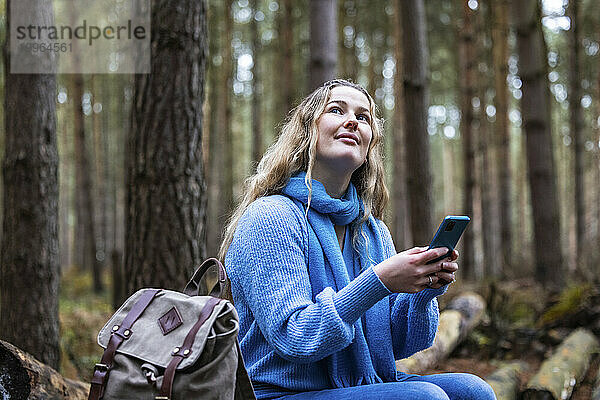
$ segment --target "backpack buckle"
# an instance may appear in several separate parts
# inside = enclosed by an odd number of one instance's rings
[[[94,371],[105,372],[106,372],[109,370],[109,366],[105,364],[101,363],[96,363],[94,367]]]

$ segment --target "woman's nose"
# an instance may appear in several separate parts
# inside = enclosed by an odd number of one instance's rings
[[[344,128],[349,129],[356,130],[358,126],[358,122],[353,118],[348,120],[343,124]]]

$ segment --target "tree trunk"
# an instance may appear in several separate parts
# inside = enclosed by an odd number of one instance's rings
[[[404,129],[405,125],[404,107],[403,76],[403,59],[401,13],[401,0],[396,0],[394,3],[394,11],[393,22],[394,30],[394,53],[395,61],[394,92],[395,96],[394,101],[393,127],[392,134],[393,171],[392,173],[394,177],[392,185],[392,231],[397,249],[404,249],[410,246],[410,230],[408,226],[409,214],[409,205],[407,199],[407,191],[405,178],[407,174],[406,167],[405,133]]]
[[[550,97],[547,80],[547,52],[542,30],[539,4],[537,0],[513,1],[519,60],[519,74],[523,83],[523,95],[521,105],[524,130],[526,134],[528,171],[534,227],[536,278],[539,282],[555,289],[562,287],[564,280],[559,213],[554,156],[552,147]]]
[[[357,5],[353,2],[340,1],[338,4],[339,8],[338,37],[339,35],[339,50],[338,76],[354,81],[356,80],[356,61],[354,41],[356,36],[355,27],[355,23],[357,12]]]
[[[397,370],[408,373],[422,373],[428,369],[433,368],[442,360],[448,357],[456,347],[476,325],[478,325],[485,311],[485,301],[481,296],[475,293],[467,292],[452,300],[445,311],[441,312],[437,333],[433,345],[429,348],[414,354],[408,358],[396,361],[396,366]]]
[[[222,63],[214,77],[215,91],[219,93],[213,99],[220,102],[215,105],[216,118],[214,122],[215,129],[211,130],[210,139],[209,170],[210,199],[208,225],[208,246],[212,257],[217,254],[222,238],[222,233],[229,211],[233,204],[233,149],[231,125],[232,113],[231,103],[232,81],[233,76],[231,43],[232,39],[232,29],[231,0],[222,2],[223,8],[222,13],[223,27],[222,42]]]
[[[570,134],[573,139],[574,159],[574,182],[575,186],[574,191],[576,246],[576,265],[578,269],[582,266],[584,260],[586,244],[585,215],[585,181],[584,159],[585,153],[584,149],[583,116],[581,102],[581,78],[579,54],[580,39],[579,24],[579,0],[570,0],[568,5],[567,12],[570,19],[571,28],[569,31],[569,46],[571,50],[569,60],[569,90],[570,126]]]
[[[494,86],[493,75],[487,72],[493,70],[493,62],[492,51],[486,45],[486,41],[492,38],[491,26],[489,22],[491,18],[490,2],[481,3],[477,14],[475,31],[480,32],[479,38],[475,41],[477,58],[485,69],[479,71],[477,79],[477,92],[481,102],[479,114],[479,132],[477,146],[479,153],[481,165],[478,184],[480,190],[481,212],[481,230],[483,257],[483,268],[480,272],[486,279],[497,279],[500,275],[500,269],[498,253],[497,240],[499,229],[498,217],[497,186],[496,172],[494,168],[495,148],[494,137],[490,120],[493,116],[488,114],[488,89]]]
[[[59,164],[59,227],[60,225],[59,236],[60,270],[72,267],[73,261],[72,253],[73,235],[69,216],[74,207],[73,194],[73,179],[74,169],[73,158],[71,143],[72,138],[70,134],[71,130],[69,118],[57,119],[57,128],[58,154],[61,161]],[[66,104],[61,106],[66,108]]]
[[[221,176],[220,186],[222,191],[220,201],[223,207],[220,214],[219,227],[221,232],[225,225],[227,217],[234,203],[233,190],[234,181],[233,176],[233,143],[232,120],[232,105],[233,77],[235,73],[231,43],[233,38],[233,23],[232,8],[233,0],[225,0],[225,34],[226,44],[224,48],[224,58],[223,69],[224,77],[222,80],[223,102],[222,106],[225,111],[223,125],[222,146],[224,163]],[[219,234],[219,243],[222,238]]]
[[[262,157],[263,149],[263,140],[262,123],[261,100],[263,91],[263,87],[261,77],[259,49],[261,48],[260,38],[257,19],[252,18],[251,23],[252,49],[253,61],[252,98],[252,153],[253,169],[258,163]],[[252,0],[252,9],[255,16],[259,10],[259,0]]]
[[[220,2],[215,4],[209,3],[208,31],[209,35],[209,52],[210,58],[207,73],[208,86],[207,100],[210,111],[204,118],[203,124],[208,123],[209,128],[203,142],[203,160],[206,171],[207,197],[206,238],[207,256],[213,256],[217,254],[220,242],[219,213],[220,206],[219,201],[220,196],[219,175],[222,166],[222,152],[221,148],[222,122],[224,118],[224,110],[222,106],[222,92],[220,82],[224,75],[221,71],[223,60],[223,39],[221,17],[222,11],[219,7],[224,3]]]
[[[84,400],[88,398],[89,384],[65,378],[52,368],[40,362],[31,355],[8,343],[0,340],[0,383],[0,393],[7,399],[45,400],[49,399],[58,400]]]
[[[528,364],[522,361],[514,361],[502,365],[488,377],[484,379],[492,388],[498,399],[505,400],[517,400],[519,391],[520,379],[519,380],[520,375],[528,370]]]
[[[415,245],[426,245],[431,238],[433,228],[432,215],[432,177],[431,173],[429,136],[427,130],[428,104],[428,58],[425,11],[423,0],[408,0],[401,2],[401,10],[403,33],[402,43],[405,54],[403,58],[403,69],[404,75],[403,84],[405,96],[404,107],[404,114],[406,118],[407,180],[412,238]]]
[[[56,130],[56,75],[44,74],[9,74],[10,48],[8,35],[5,53],[5,151],[3,165],[3,220],[0,265],[0,335],[53,367],[58,367],[60,357],[58,311],[59,265],[58,210],[58,160]],[[19,15],[29,14],[38,16],[40,26],[53,24],[52,4],[48,1],[35,2],[35,9],[24,9],[18,1],[8,0],[7,5],[7,32],[10,32],[10,19],[11,11]]]
[[[202,160],[202,110],[207,46],[206,1],[180,0],[176,2],[158,1],[152,8],[152,44],[153,52],[151,74],[136,75],[132,116],[132,131],[128,155],[128,188],[125,268],[125,278],[128,294],[142,287],[160,287],[179,290],[184,286],[190,273],[205,258],[205,221],[206,193]]]
[[[281,85],[280,90],[280,99],[279,114],[282,118],[286,116],[288,112],[294,105],[295,89],[294,83],[295,81],[293,69],[294,41],[293,28],[294,24],[292,10],[293,4],[293,0],[282,0],[279,13],[277,18],[278,38],[280,53],[279,62],[282,73],[280,81]]]
[[[95,74],[91,76],[91,90],[92,94],[91,99],[92,113],[94,153],[95,186],[94,197],[96,201],[98,211],[94,216],[96,231],[96,257],[102,271],[105,265],[107,244],[107,215],[106,188],[107,180],[106,167],[109,161],[106,152],[106,134],[102,125],[106,112],[103,101],[105,97],[102,86],[102,82],[107,75],[101,75]]]
[[[310,20],[310,47],[309,86],[308,91],[310,92],[323,83],[334,78],[336,74],[337,55],[338,51],[337,44],[338,40],[337,33],[337,0],[310,0],[310,8],[309,12]]]
[[[93,284],[94,292],[99,293],[103,290],[103,286],[101,271],[102,266],[97,256],[96,236],[95,211],[93,196],[92,177],[92,171],[90,163],[88,150],[86,144],[86,137],[82,100],[84,92],[83,88],[84,84],[83,76],[80,74],[73,75],[74,99],[75,103],[74,112],[75,129],[74,136],[74,141],[77,170],[76,175],[76,184],[78,196],[78,223],[81,229],[82,237],[75,239],[83,241],[84,257],[83,255],[84,268],[92,268]]]
[[[497,143],[497,152],[496,167],[499,174],[499,220],[501,259],[499,272],[503,274],[504,268],[509,269],[512,262],[512,249],[511,176],[510,139],[508,112],[509,93],[506,80],[508,72],[508,0],[491,1],[492,13],[492,50],[493,54],[496,119],[494,126],[495,143]]]
[[[571,396],[574,386],[583,379],[592,359],[592,355],[597,352],[600,348],[597,338],[590,332],[585,329],[580,328],[567,337],[551,357],[543,362],[538,372],[529,381],[522,397],[525,400],[567,399]]]
[[[475,39],[473,34],[472,11],[467,4],[467,1],[461,0],[463,7],[463,26],[459,33],[460,42],[461,66],[460,64],[461,78],[461,126],[463,161],[464,186],[463,209],[464,214],[473,217],[474,205],[474,193],[476,180],[475,151],[473,126],[474,116],[472,101],[475,95],[475,69],[476,65],[474,43]],[[464,277],[471,280],[475,279],[475,257],[474,228],[465,230],[463,241],[463,248],[461,260],[461,267]]]
[[[596,241],[596,268],[595,270],[596,276],[600,276],[600,122],[599,120],[596,132],[596,142],[599,147],[596,152],[596,167],[597,171],[596,182],[596,200],[597,208],[596,215],[596,232],[597,236]],[[596,84],[597,90],[597,99],[596,105],[597,115],[600,115],[600,68],[597,74],[597,80]]]

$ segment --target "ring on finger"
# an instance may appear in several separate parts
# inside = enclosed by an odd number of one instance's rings
[[[431,288],[433,283],[433,280],[431,275],[426,276],[428,277],[428,280],[427,287]]]

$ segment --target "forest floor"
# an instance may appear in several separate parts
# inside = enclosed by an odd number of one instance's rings
[[[523,387],[543,362],[570,332],[582,326],[592,330],[600,339],[600,289],[594,286],[570,285],[559,295],[549,296],[544,289],[530,280],[523,279],[496,284],[468,285],[459,283],[452,286],[446,295],[439,298],[441,310],[453,297],[465,291],[475,291],[485,298],[487,305],[486,314],[481,324],[471,331],[450,357],[425,373],[456,372],[469,372],[484,378],[493,373],[500,361],[521,360],[529,364],[529,370],[520,376]],[[98,296],[92,292],[91,273],[71,269],[63,272],[61,285],[60,310],[62,359],[60,373],[69,378],[88,381],[94,365],[101,358],[102,350],[96,340],[98,332],[113,313],[108,290]],[[572,400],[590,399],[600,362],[600,358],[596,355],[584,380],[576,385]],[[106,273],[105,282],[109,282],[110,277]]]

